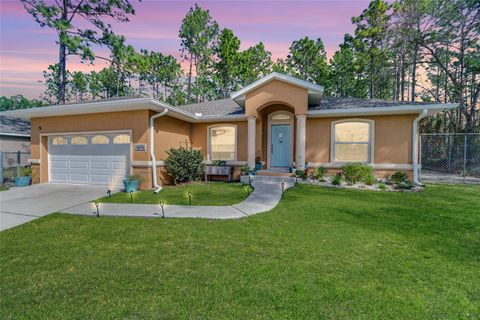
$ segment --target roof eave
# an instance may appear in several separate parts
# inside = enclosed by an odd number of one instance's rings
[[[440,112],[458,107],[458,103],[450,103],[446,104],[439,104],[417,105],[403,105],[391,107],[358,108],[344,109],[315,110],[311,110],[307,112],[308,117],[313,118],[327,117],[344,116],[363,116],[378,115],[401,114],[416,114],[421,112],[424,110],[428,110],[428,115],[432,115]]]

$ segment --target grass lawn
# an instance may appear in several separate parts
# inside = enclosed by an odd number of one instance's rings
[[[211,206],[215,206],[230,205],[238,203],[242,201],[248,196],[248,192],[242,184],[238,183],[212,182],[206,183],[193,183],[176,186],[166,186],[158,194],[154,194],[152,190],[140,191],[133,194],[133,203],[152,204],[159,204],[160,200],[170,205],[188,205],[189,201],[187,193],[190,191],[192,194],[192,205]],[[113,194],[111,198],[105,197],[98,199],[99,202],[118,203],[130,203],[130,193],[121,192]]]
[[[301,185],[288,191],[279,205],[271,212],[237,220],[101,218],[54,214],[0,233],[0,308],[3,319],[94,319],[415,319],[480,319],[480,187],[429,185],[423,193],[396,193],[330,189]]]

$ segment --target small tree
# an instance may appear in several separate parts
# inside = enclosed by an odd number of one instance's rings
[[[187,182],[199,179],[204,172],[203,155],[199,150],[195,150],[187,144],[185,146],[181,146],[178,148],[172,148],[167,151],[168,156],[164,163],[167,173],[174,178],[174,185],[178,182]]]

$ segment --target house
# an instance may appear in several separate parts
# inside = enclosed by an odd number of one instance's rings
[[[3,112],[7,115],[29,119],[32,126],[32,165],[39,182],[118,185],[126,175],[137,174],[144,177],[143,188],[151,188],[166,182],[167,178],[162,167],[168,149],[187,143],[203,152],[207,164],[220,159],[234,166],[237,179],[242,165],[255,166],[255,157],[260,157],[266,169],[286,168],[295,163],[298,168],[314,168],[322,165],[331,172],[337,171],[345,162],[364,162],[372,166],[379,178],[399,170],[406,171],[415,181],[418,170],[417,137],[418,120],[457,106],[456,104],[430,104],[424,103],[323,97],[323,86],[277,73],[273,73],[232,94],[230,98],[175,107],[153,99],[140,96]]]
[[[16,167],[18,160],[18,152],[20,152],[20,165],[23,166],[27,165],[27,161],[29,157],[30,147],[30,122],[28,121],[13,117],[3,116],[0,116],[0,151],[2,154],[3,159],[2,166],[3,168]]]

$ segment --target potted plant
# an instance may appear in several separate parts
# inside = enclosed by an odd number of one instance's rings
[[[130,192],[134,192],[138,191],[138,187],[140,183],[142,180],[141,176],[137,175],[133,175],[126,177],[123,181],[124,187],[124,191],[128,193]]]
[[[261,158],[259,154],[257,154],[257,156],[255,158],[255,170],[257,171],[262,169],[262,167]]]
[[[18,187],[24,187],[30,185],[32,178],[32,172],[31,167],[22,167],[20,170],[20,175],[16,177],[15,178],[15,186]]]

